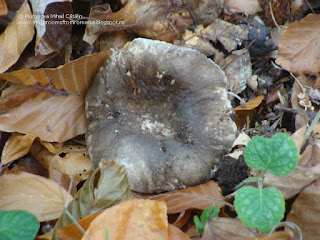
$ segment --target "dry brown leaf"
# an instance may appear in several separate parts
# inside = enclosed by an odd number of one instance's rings
[[[174,213],[178,213],[188,209],[199,209],[203,210],[211,205],[219,205],[220,208],[224,206],[223,197],[221,193],[220,189],[217,184],[213,181],[206,182],[207,183],[177,191],[173,191],[169,192],[148,197],[149,199],[154,200],[159,200],[157,201],[164,200],[167,204],[168,210],[168,214]]]
[[[198,25],[195,31],[195,32],[190,31],[186,30],[181,40],[176,40],[174,41],[174,45],[182,46],[187,47],[198,50],[198,51],[207,56],[210,56],[214,55],[219,54],[223,56],[223,53],[221,53],[215,48],[213,46],[208,39],[206,39],[204,35],[205,31],[203,25]]]
[[[198,240],[200,239],[198,235],[197,229],[195,225],[193,225],[193,226],[189,228],[186,232],[186,235],[193,240]]]
[[[42,140],[38,138],[37,140],[42,144],[40,145],[43,145],[50,153],[57,154],[63,150],[63,143],[52,142],[48,142],[42,141]]]
[[[85,133],[87,126],[87,121],[84,109],[84,96],[97,69],[106,61],[106,56],[103,52],[82,57],[63,66],[53,69],[23,70],[8,73],[0,74],[0,79],[7,80],[16,84],[28,86],[33,88],[11,87],[3,91],[0,101],[0,130],[8,132],[18,132],[39,137],[42,141],[57,142],[63,142],[78,135]]]
[[[34,25],[32,21],[27,17],[32,15],[30,8],[27,1],[20,8],[12,22],[8,25],[6,29],[0,36],[0,73],[4,72],[10,67],[19,59],[20,55],[28,44],[33,38],[34,32]]]
[[[247,81],[251,80],[252,74],[252,70],[251,61],[249,53],[249,51],[245,48],[241,50],[236,50],[232,52],[232,54],[227,57],[220,62],[219,66],[224,70],[228,80],[228,88],[232,92],[236,94],[237,94],[245,90]],[[247,109],[245,110],[249,110],[251,109]]]
[[[259,1],[257,0],[225,0],[225,5],[224,7],[226,11],[235,14],[239,13],[243,13],[246,15],[254,15],[258,12],[263,10],[262,9],[259,4]]]
[[[86,233],[91,237],[90,240],[100,240],[105,238],[105,228],[107,228],[111,240],[112,239],[122,240],[128,239],[133,240],[138,239],[169,240],[168,232],[167,211],[166,205],[164,201],[157,201],[137,199],[121,203],[113,207],[107,209],[94,219],[91,223]],[[87,237],[83,236],[82,240],[89,240]]]
[[[93,16],[97,19],[109,23],[107,24],[88,24],[84,38],[90,45],[96,39],[90,35],[98,35],[104,32],[110,32],[130,29],[139,35],[139,36],[171,42],[176,39],[193,23],[193,19],[190,17],[189,10],[193,13],[193,16],[200,25],[204,20],[212,21],[217,18],[221,11],[223,2],[219,0],[190,1],[184,1],[183,5],[177,1],[147,0],[142,2],[138,0],[129,0],[124,7],[117,12],[113,13],[108,12],[109,8],[104,5],[100,6],[105,9],[105,15],[98,12],[99,8],[91,9],[90,17]]]
[[[90,55],[81,57],[71,62],[57,68],[52,69],[48,68],[43,68],[35,70],[20,70],[8,73],[0,74],[0,79],[6,80],[12,83],[19,84],[17,85],[31,86],[37,89],[49,92],[55,95],[62,95],[64,96],[73,94],[77,96],[84,96],[90,85],[92,77],[93,77],[97,70],[105,61],[107,57],[105,53],[101,52]]]
[[[233,109],[235,111],[243,111],[255,109],[256,107],[260,105],[264,98],[264,97],[265,96],[261,95],[257,97],[256,97],[248,102],[245,106],[238,106]]]
[[[84,99],[80,97],[71,95],[69,96],[53,96],[47,92],[40,92],[39,94],[32,98],[26,100],[21,106],[12,109],[8,109],[0,115],[0,130],[8,132],[18,132],[30,135],[34,135],[40,137],[43,141],[62,142],[85,132],[87,125],[87,120],[84,111]],[[19,91],[31,91],[34,89],[23,89],[19,88],[16,95],[19,95]]]
[[[215,42],[218,40],[228,52],[232,52],[232,51],[237,49],[238,45],[242,43],[243,41],[247,41],[248,39],[249,30],[241,27],[237,25],[231,23],[218,18],[212,24],[208,26],[205,30],[207,37],[210,37],[211,40]]]
[[[168,235],[170,240],[190,240],[190,238],[183,232],[178,228],[171,224],[168,224]]]
[[[303,73],[306,74],[317,74],[320,70],[320,43],[319,45],[320,37],[320,14],[310,14],[305,17],[299,21],[293,23],[283,32],[280,40],[279,49],[279,56],[275,62],[288,71],[299,74]]]
[[[72,196],[66,191],[53,181],[49,179],[36,175],[19,171],[21,172],[8,173],[0,176],[0,210],[25,210],[30,212],[35,215],[40,222],[56,219],[60,216],[66,203],[72,201]]]
[[[35,136],[21,134],[17,133],[13,133],[7,141],[2,151],[0,168],[22,157],[28,153],[31,146],[35,138]]]
[[[255,235],[246,227],[241,223],[239,219],[229,218],[214,218],[207,224],[206,225],[205,230],[201,240],[212,240],[210,239],[221,240],[229,239],[236,240],[242,240],[250,237],[254,237]]]
[[[73,224],[57,229],[56,233],[56,237],[60,238],[62,240],[78,240],[82,238],[83,237],[83,233],[76,224]],[[102,211],[100,211],[87,216],[86,216],[78,221],[79,225],[86,231],[91,223],[96,217],[102,213]]]
[[[320,198],[320,178],[301,191],[298,196],[293,203],[291,212],[288,214],[287,221],[293,222],[298,225],[298,226],[302,232],[303,239],[308,240],[312,240],[317,238],[320,234],[320,204],[319,206]]]
[[[36,240],[52,240],[52,237],[53,233],[52,232],[48,232],[48,233],[43,234],[39,236],[36,236]]]
[[[42,166],[48,170],[51,168],[53,168],[58,171],[69,176],[70,178],[74,178],[76,182],[84,180],[90,176],[93,171],[91,160],[87,152],[87,150],[85,146],[69,145],[63,146],[62,151],[56,154],[51,153],[44,147],[40,143],[36,142],[31,146],[30,152],[32,155]]]
[[[277,231],[267,235],[260,235],[250,238],[245,239],[247,240],[291,240],[296,239],[293,233],[294,232],[288,231]]]

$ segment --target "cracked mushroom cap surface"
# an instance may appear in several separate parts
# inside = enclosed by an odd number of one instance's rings
[[[113,160],[126,166],[129,182],[132,190],[147,193],[169,191],[203,183],[210,179],[211,168],[219,161],[220,156],[228,152],[235,138],[236,126],[229,116],[232,112],[232,108],[227,96],[227,80],[223,71],[211,60],[197,51],[163,42],[139,38],[126,45],[124,49],[114,50],[111,59],[107,61],[94,78],[93,83],[86,96],[86,112],[89,122],[86,138],[89,153],[96,168],[102,158],[108,161]]]

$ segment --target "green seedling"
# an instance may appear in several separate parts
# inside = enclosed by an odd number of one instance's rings
[[[255,136],[248,143],[244,151],[244,157],[248,166],[253,169],[262,170],[262,172],[258,177],[245,179],[237,188],[242,187],[238,190],[235,196],[234,206],[239,218],[244,225],[251,228],[256,228],[263,233],[268,233],[277,224],[281,221],[284,216],[285,208],[285,202],[282,194],[278,189],[271,187],[263,188],[263,178],[267,171],[269,171],[275,175],[286,175],[293,171],[296,167],[299,159],[298,150],[294,142],[289,135],[282,133],[277,133],[272,138],[268,139],[261,136]],[[253,182],[257,182],[258,187],[247,186],[241,187],[242,185]]]
[[[216,205],[213,211],[212,206],[210,206],[203,211],[200,217],[200,220],[198,216],[194,216],[194,222],[197,228],[198,234],[200,237],[204,233],[204,229],[207,222],[214,217],[218,217],[219,211],[219,206]]]
[[[0,211],[0,239],[3,240],[33,240],[38,232],[40,225],[36,217],[32,214],[26,211]]]

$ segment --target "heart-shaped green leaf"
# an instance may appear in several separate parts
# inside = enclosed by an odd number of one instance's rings
[[[297,165],[299,157],[298,154],[298,150],[294,142],[289,135],[282,133],[277,133],[269,139],[267,139],[261,136],[254,136],[248,143],[245,149],[244,154],[245,160],[247,164],[250,168],[261,170],[267,169],[272,173],[276,175],[286,175],[293,171]]]
[[[0,211],[0,240],[17,240],[15,239],[23,240],[33,240],[37,233],[40,226],[39,222],[38,222],[36,217],[32,214],[26,211]]]
[[[260,191],[258,188],[247,186],[248,187],[243,187],[237,191],[234,202],[235,208],[239,218],[244,225],[251,228],[256,228],[263,233],[267,233],[283,218],[285,210],[285,203],[281,192],[275,188],[265,188]]]

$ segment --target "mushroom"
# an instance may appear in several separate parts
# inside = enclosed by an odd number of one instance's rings
[[[232,109],[230,102],[227,97],[227,80],[223,71],[212,61],[198,51],[154,40],[138,38],[120,50],[114,50],[111,59],[107,61],[94,78],[93,83],[86,96],[86,112],[89,122],[86,138],[89,153],[96,168],[101,159],[113,160],[126,166],[129,182],[132,190],[145,193],[160,192],[174,190],[202,183],[210,179],[210,174],[213,167],[222,155],[229,151],[235,137],[236,127],[230,116]]]

